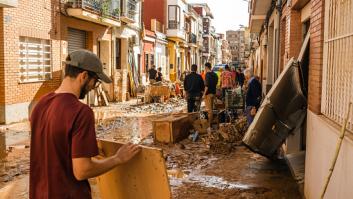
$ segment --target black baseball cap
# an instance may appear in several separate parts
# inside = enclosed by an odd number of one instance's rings
[[[103,65],[101,61],[97,55],[90,51],[82,49],[83,50],[78,50],[74,51],[69,54],[69,60],[71,61],[66,61],[65,63],[78,68],[88,71],[93,72],[97,75],[99,79],[106,83],[110,83],[112,82],[111,78],[106,75],[103,71]]]

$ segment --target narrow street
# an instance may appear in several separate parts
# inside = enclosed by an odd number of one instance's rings
[[[46,0],[0,0],[0,199],[90,199],[348,199],[353,198],[353,66],[353,0]]]
[[[162,144],[153,142],[152,134],[152,120],[164,117],[169,114],[181,112],[187,107],[183,99],[178,100],[173,99],[170,103],[160,104],[136,105],[133,100],[128,103],[113,104],[109,107],[94,108],[95,113],[100,117],[96,127],[98,139],[106,139],[124,143],[128,142],[139,143],[143,145],[162,149],[165,160],[173,198],[177,199],[192,198],[225,198],[250,198],[276,198],[297,199],[301,198],[298,186],[294,180],[284,160],[275,162],[254,153],[242,145],[240,140],[224,145],[211,144],[207,135],[203,135],[195,142],[187,139],[175,144]],[[29,139],[29,123],[20,123],[12,125],[3,126],[8,150],[6,159],[2,161],[0,177],[0,198],[18,199],[27,198],[28,191],[29,159],[30,144]],[[94,199],[101,199],[95,179],[90,179]]]

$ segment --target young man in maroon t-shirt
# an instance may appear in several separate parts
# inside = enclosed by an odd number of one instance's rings
[[[94,115],[92,109],[88,106],[80,102],[79,99],[83,99],[88,92],[96,87],[100,80],[111,84],[111,79],[103,73],[102,63],[96,55],[89,51],[84,50],[80,50],[71,53],[67,58],[65,70],[65,76],[61,85],[56,91],[41,98],[34,109],[30,117],[31,127],[30,179],[29,199],[82,199],[91,198],[91,191],[87,179],[98,176],[108,171],[118,165],[125,163],[135,156],[140,150],[139,146],[131,144],[127,144],[120,148],[114,156],[101,160],[94,159],[93,157],[98,155],[98,149],[96,140]]]

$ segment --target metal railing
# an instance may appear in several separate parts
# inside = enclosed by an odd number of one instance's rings
[[[193,33],[189,33],[189,41],[187,42],[194,44],[198,43],[197,42],[197,36]]]
[[[136,9],[137,5],[136,7],[137,1],[135,0],[128,0],[127,3],[127,8],[126,17],[127,17],[131,19],[135,19],[136,13],[137,13]]]
[[[180,27],[180,22],[176,21],[168,21],[168,29],[179,29]]]
[[[120,13],[120,0],[68,0],[63,2],[67,5],[67,8],[80,8],[82,9],[101,16],[103,17],[115,19],[119,19]]]
[[[353,14],[351,11],[353,0],[343,1],[327,0],[325,2],[325,6],[328,12],[325,16],[325,20],[327,28],[325,32],[324,45],[323,69],[322,86],[322,97],[321,110],[324,115],[331,120],[340,125],[344,124],[345,116],[347,113],[349,102],[353,102],[353,87],[352,83],[353,75],[353,60],[352,56],[353,50],[353,30],[351,27],[351,21]],[[351,114],[348,121],[347,129],[353,132],[353,114]]]

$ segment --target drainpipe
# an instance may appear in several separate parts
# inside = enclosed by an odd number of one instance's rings
[[[280,37],[281,25],[282,7],[282,0],[277,0],[276,7],[277,12],[278,12],[277,18],[278,26],[274,29],[278,31],[275,32],[275,43],[276,41],[275,50],[275,60],[274,68],[275,66],[274,75],[274,83],[279,75],[280,69],[279,71],[280,63],[280,43]]]

